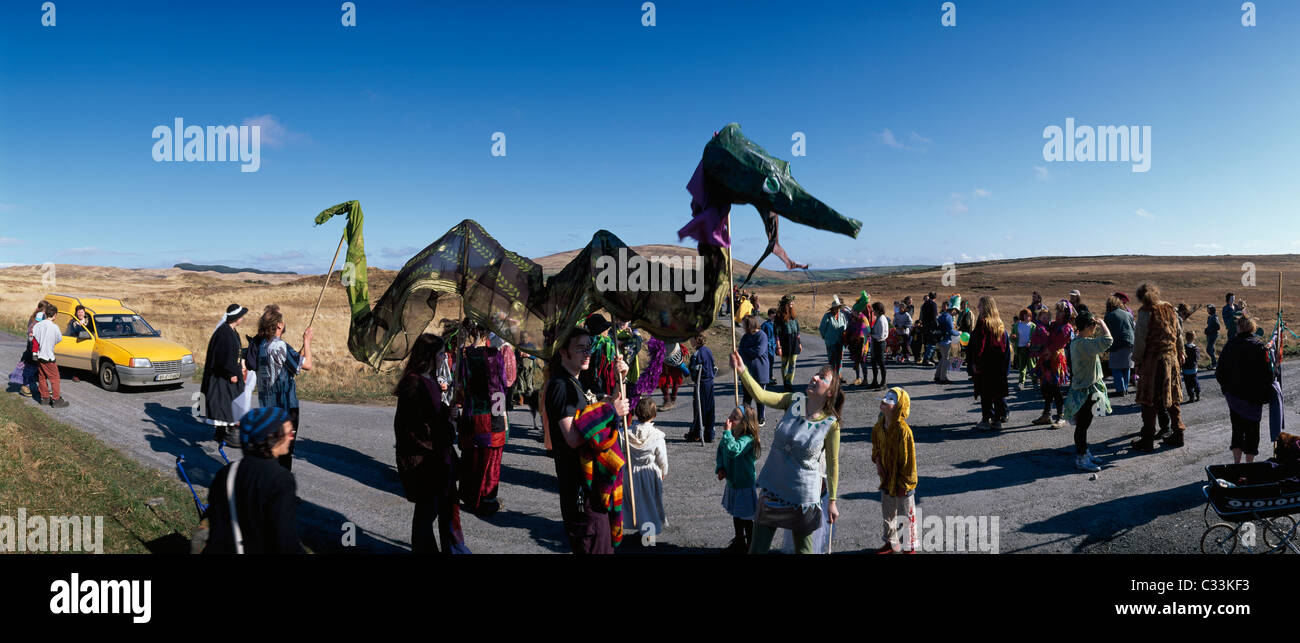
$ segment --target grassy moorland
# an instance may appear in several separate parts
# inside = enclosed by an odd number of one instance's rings
[[[835,281],[808,282],[754,287],[764,311],[786,294],[796,294],[796,309],[805,332],[814,332],[833,294],[850,303],[862,289],[887,306],[909,294],[919,307],[922,295],[932,289],[946,297],[955,291],[972,300],[987,294],[996,298],[1002,318],[1009,320],[1029,301],[1032,290],[1039,290],[1049,304],[1077,287],[1094,310],[1104,310],[1105,295],[1118,290],[1133,295],[1138,283],[1150,279],[1161,285],[1166,300],[1199,306],[1187,327],[1199,334],[1205,323],[1205,304],[1222,305],[1224,293],[1231,291],[1247,301],[1248,309],[1271,331],[1278,309],[1277,275],[1283,274],[1282,307],[1287,322],[1300,324],[1293,313],[1300,304],[1300,255],[1161,257],[1145,256],[1051,257],[959,264],[951,276],[956,284],[945,285],[942,269],[921,268]],[[252,309],[241,333],[253,335],[256,316],[267,304],[280,304],[288,325],[286,339],[296,347],[315,306],[324,276],[197,272],[175,269],[141,270],[61,265],[56,266],[57,287],[43,285],[43,273],[35,266],[0,268],[0,330],[20,333],[34,304],[47,292],[117,297],[142,314],[165,337],[189,347],[202,365],[206,344],[220,315],[231,302]],[[301,398],[329,402],[391,404],[395,371],[377,373],[354,360],[346,349],[349,318],[345,292],[334,276],[315,321],[315,369],[298,377]],[[720,371],[725,372],[730,343],[724,319],[707,332]],[[395,276],[393,271],[370,269],[371,300],[376,302]],[[448,297],[434,319],[459,317],[459,303]],[[544,269],[564,265],[566,253],[538,259]],[[1242,285],[1245,261],[1255,265],[1255,285]],[[636,247],[641,254],[668,253],[672,246]],[[737,272],[743,274],[744,264],[737,262]]]
[[[29,516],[103,516],[103,553],[137,553],[184,548],[198,520],[190,494],[182,484],[128,458],[84,432],[55,421],[25,399],[15,395],[0,395],[0,514],[16,518],[19,507]]]

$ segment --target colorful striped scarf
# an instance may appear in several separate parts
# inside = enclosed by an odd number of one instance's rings
[[[574,420],[574,429],[582,435],[585,442],[579,453],[580,464],[585,483],[590,493],[590,502],[607,512],[611,527],[612,542],[616,548],[622,541],[623,470],[626,459],[619,443],[618,420],[612,405],[603,402],[586,406],[577,413]]]

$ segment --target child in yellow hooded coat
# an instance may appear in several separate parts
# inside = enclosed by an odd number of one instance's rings
[[[912,432],[906,421],[910,411],[910,398],[902,388],[895,387],[888,390],[880,404],[880,414],[871,434],[872,459],[880,479],[881,503],[884,524],[883,535],[885,543],[877,552],[883,554],[898,552],[913,554],[917,543],[914,492],[918,482],[915,448]]]

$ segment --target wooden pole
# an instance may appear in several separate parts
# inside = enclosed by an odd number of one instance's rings
[[[621,416],[622,424],[620,434],[625,458],[624,477],[627,483],[633,525],[639,535],[641,526],[637,519],[634,486],[630,468],[631,458],[630,449],[627,437],[627,431],[631,429],[626,415]],[[617,322],[611,312],[611,329],[616,351],[616,358],[621,356],[618,337],[618,327]],[[618,374],[619,390],[618,398],[625,398],[625,381],[621,373]]]
[[[319,298],[311,318],[307,327],[310,328],[314,322],[315,317],[323,300],[333,269],[346,237],[346,229],[341,238],[325,278]]]
[[[738,352],[734,321],[735,310],[734,293],[734,285],[733,248],[729,248],[728,255],[728,277],[729,287],[727,296],[730,304],[731,314],[733,318],[729,319],[728,328],[729,328],[732,342],[733,353]],[[738,370],[733,368],[733,395],[735,406],[740,406]],[[727,213],[727,230],[730,231],[730,213]]]

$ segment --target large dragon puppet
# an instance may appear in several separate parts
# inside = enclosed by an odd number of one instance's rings
[[[728,214],[732,204],[752,204],[762,216],[768,237],[768,246],[754,268],[774,250],[791,268],[796,266],[778,246],[777,214],[804,225],[856,237],[862,222],[845,217],[806,192],[791,176],[788,163],[773,156],[741,134],[739,125],[732,123],[712,137],[688,186],[694,217],[678,234],[698,240],[702,298],[681,291],[616,290],[603,286],[598,273],[610,262],[637,256],[621,240],[606,230],[597,231],[588,245],[558,273],[544,280],[541,265],[504,248],[475,221],[465,219],[408,261],[372,309],[369,300],[362,230],[363,216],[359,201],[349,201],[324,210],[315,218],[318,225],[339,214],[347,215],[348,265],[345,282],[351,313],[348,347],[354,358],[375,368],[405,360],[415,339],[432,323],[440,296],[461,296],[465,316],[484,322],[493,332],[516,346],[523,331],[538,342],[523,351],[549,358],[554,342],[593,310],[603,310],[660,340],[672,342],[689,338],[711,326],[729,289],[730,245]],[[664,274],[680,285],[684,267],[671,266]]]

